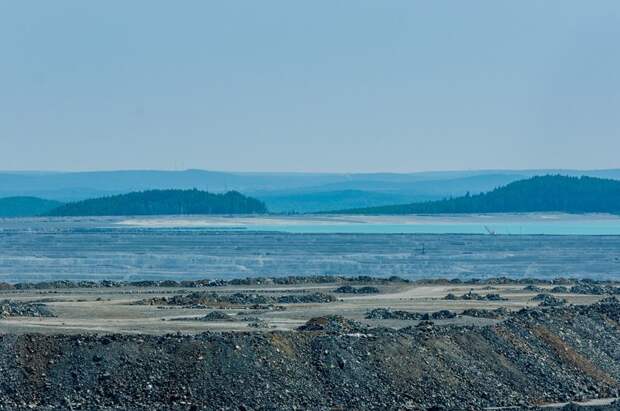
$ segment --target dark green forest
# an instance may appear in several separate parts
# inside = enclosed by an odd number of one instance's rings
[[[259,200],[245,196],[238,192],[232,191],[222,194],[217,194],[196,190],[152,190],[91,199],[65,204],[45,214],[49,216],[102,216],[135,215],[210,214],[259,214],[267,212],[266,206]]]
[[[486,193],[464,196],[436,201],[355,209],[339,211],[348,214],[447,214],[470,213],[557,212],[576,213],[620,213],[620,181],[608,179],[602,179],[590,177],[572,177],[557,175],[547,175],[534,177],[514,182]]]

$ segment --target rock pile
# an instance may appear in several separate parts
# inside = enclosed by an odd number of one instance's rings
[[[448,310],[442,310],[431,313],[425,313],[422,318],[422,320],[440,320],[456,318],[457,314]]]
[[[501,307],[493,310],[485,309],[479,309],[473,308],[464,310],[461,315],[473,317],[477,318],[500,319],[505,317],[509,315],[509,312],[505,307]]]
[[[422,320],[422,313],[405,311],[401,310],[392,310],[388,308],[377,308],[367,312],[365,316],[366,319],[399,320]]]
[[[280,304],[289,304],[312,303],[327,303],[336,301],[336,299],[333,295],[317,292],[316,293],[302,294],[298,294],[286,295],[277,297],[276,302]]]
[[[337,288],[333,291],[336,293],[349,294],[377,294],[381,291],[376,287],[371,286],[357,287],[353,287],[349,285],[345,285]]]
[[[247,326],[253,328],[269,328],[271,327],[269,323],[270,322],[264,321],[266,320],[257,319],[257,320],[249,322]]]
[[[408,283],[412,281],[395,276],[389,278],[366,276],[362,275],[356,276],[313,275],[309,276],[258,277],[239,278],[227,280],[217,279],[205,279],[177,281],[173,280],[156,280],[122,281],[107,280],[97,281],[75,281],[63,280],[19,283],[15,284],[0,282],[0,289],[54,289],[77,288],[109,288],[132,287],[175,288],[183,287],[188,288],[219,287],[230,285],[254,285],[271,284],[288,285],[318,283],[340,283],[344,282],[362,284],[375,283],[379,284]]]
[[[612,295],[620,295],[620,286],[616,286],[605,284],[601,284],[589,282],[582,282],[582,283],[575,285],[570,288],[570,293],[577,294],[582,294],[605,295],[607,294]]]
[[[485,327],[441,325],[424,322],[404,330],[368,329],[357,322],[337,316],[315,318],[302,327],[302,332],[205,333],[196,336],[170,335],[0,335],[0,410],[114,410],[178,410],[343,409],[478,410],[490,407],[509,407],[526,410],[530,405],[617,397],[620,389],[620,302],[607,298],[594,305],[525,309],[512,314],[502,322]]]
[[[483,295],[470,291],[469,292],[460,296],[457,296],[451,293],[444,297],[445,300],[467,300],[488,301],[503,301],[507,299],[496,293],[490,293]]]
[[[0,318],[17,317],[54,317],[55,315],[48,309],[46,305],[42,304],[8,300],[2,300],[0,303]]]
[[[140,305],[179,306],[193,308],[200,308],[212,306],[267,306],[275,304],[323,303],[336,302],[336,298],[330,294],[320,293],[307,293],[286,295],[276,296],[278,297],[253,293],[247,293],[221,294],[214,292],[200,291],[182,295],[177,295],[170,297],[158,297],[140,300],[133,304]]]
[[[199,319],[202,321],[211,322],[230,322],[235,321],[235,319],[229,315],[220,311],[212,311]]]
[[[532,298],[532,301],[540,301],[539,306],[544,307],[550,307],[561,306],[567,304],[567,299],[561,299],[549,294],[541,293]]]
[[[318,317],[309,320],[302,326],[298,327],[298,331],[321,331],[330,334],[346,334],[367,332],[368,328],[360,323],[343,317],[338,315],[334,315],[330,316]]]
[[[428,313],[411,312],[399,310],[392,310],[388,308],[376,308],[366,313],[365,318],[370,319],[397,320],[434,320],[451,319],[457,316],[455,313],[448,310],[441,310],[436,312]]]

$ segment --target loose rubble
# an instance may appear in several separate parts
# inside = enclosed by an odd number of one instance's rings
[[[401,310],[392,310],[388,308],[377,308],[367,312],[365,316],[366,319],[380,319],[385,320],[389,319],[400,320],[422,320],[422,315],[421,313],[405,311]]]
[[[298,327],[298,331],[320,331],[331,334],[343,334],[358,333],[367,331],[367,327],[359,322],[344,318],[344,317],[336,315],[320,317],[310,319],[302,326]]]
[[[296,332],[273,331],[230,333],[205,333],[194,336],[180,335],[0,335],[0,410],[181,410],[342,409],[479,410],[489,407],[510,407],[520,409],[540,404],[618,397],[620,387],[620,302],[611,296],[591,305],[523,309],[510,314],[505,320],[489,326],[438,325],[426,320],[405,329],[369,328],[358,322],[338,316],[319,317],[309,321]]]
[[[313,303],[327,303],[336,301],[336,299],[333,295],[317,292],[316,293],[302,294],[296,294],[280,296],[276,298],[276,302],[280,304],[290,304]]]
[[[559,306],[567,304],[567,300],[562,298],[558,298],[554,296],[549,294],[542,293],[533,297],[531,301],[540,301],[539,306],[544,307],[550,307]]]
[[[308,276],[253,277],[226,280],[220,279],[209,279],[187,280],[178,281],[169,279],[163,280],[119,281],[112,280],[90,281],[74,281],[64,280],[33,282],[24,282],[13,284],[0,281],[0,289],[8,290],[13,289],[19,290],[32,289],[60,289],[83,288],[117,288],[124,287],[189,288],[220,287],[231,285],[263,285],[267,284],[282,285],[290,285],[314,283],[336,283],[359,284],[377,283],[382,284],[397,284],[408,283],[412,281],[396,276],[385,277],[357,276],[312,275]]]
[[[460,296],[457,296],[451,293],[444,297],[445,300],[468,300],[489,301],[503,301],[507,299],[496,293],[491,293],[483,295],[476,293],[470,290],[469,292]]]
[[[228,322],[236,321],[233,317],[228,314],[224,313],[220,311],[213,311],[200,318],[201,321],[212,322],[210,321],[217,322],[223,321]]]
[[[48,308],[45,304],[21,302],[21,301],[4,300],[0,302],[0,318],[19,317],[54,317],[55,315]]]
[[[274,296],[252,293],[236,293],[228,295],[214,292],[200,291],[182,295],[177,295],[169,297],[158,297],[140,300],[132,304],[139,305],[178,306],[193,308],[202,308],[214,306],[267,306],[276,304],[317,303],[327,303],[336,301],[336,298],[330,294],[320,293],[308,293]]]
[[[589,282],[582,282],[582,283],[575,285],[570,288],[570,293],[577,294],[584,294],[603,295],[607,294],[612,295],[620,295],[620,286],[616,286],[605,284],[600,284]]]
[[[255,328],[271,328],[271,325],[267,321],[259,319],[257,319],[257,320],[249,322],[247,325],[248,327]]]
[[[366,319],[401,320],[438,320],[455,318],[457,314],[448,310],[441,310],[436,312],[428,313],[411,312],[399,310],[392,310],[388,308],[376,308],[366,313],[365,317]]]
[[[464,310],[460,315],[473,317],[477,318],[500,319],[504,318],[510,314],[510,313],[505,307],[501,307],[493,310],[485,309],[479,309],[473,308]]]
[[[227,280],[219,279],[205,279],[177,281],[168,279],[164,280],[120,281],[111,280],[91,281],[76,281],[62,280],[52,281],[12,283],[0,282],[0,289],[6,290],[88,288],[152,287],[157,288],[204,288],[243,285],[290,285],[315,283],[341,283],[346,285],[381,284],[407,284],[426,285],[441,284],[464,285],[523,285],[527,287],[552,286],[551,292],[564,292],[606,294],[620,294],[620,283],[616,281],[558,277],[550,279],[497,277],[487,278],[430,278],[414,280],[405,279],[397,276],[392,276],[387,278],[367,276],[308,275],[309,276],[258,277],[239,278]],[[533,288],[529,291],[540,292]],[[555,289],[567,291],[552,291]],[[572,291],[569,287],[576,287]]]
[[[359,287],[353,287],[349,285],[339,287],[334,290],[335,293],[350,294],[377,294],[381,291],[376,287],[371,286]]]

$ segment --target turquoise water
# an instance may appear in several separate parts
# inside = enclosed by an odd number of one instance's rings
[[[620,278],[620,218],[612,216],[526,215],[485,216],[408,216],[404,217],[370,216],[175,216],[148,217],[0,219],[0,281],[92,280],[99,279],[131,280],[152,279],[244,278],[248,276],[345,275],[401,276],[409,279],[438,277],[461,278],[484,278],[500,276],[553,278],[557,276],[599,278]],[[579,236],[558,235],[534,236],[530,234],[591,234]],[[501,235],[487,235],[487,229]],[[420,249],[429,250],[421,255]]]
[[[351,223],[349,224],[302,224],[280,225],[254,225],[246,226],[242,229],[253,231],[276,231],[290,233],[328,233],[391,234],[489,234],[484,225],[477,223],[422,224],[399,224],[365,223],[361,224]],[[493,232],[499,235],[620,235],[620,220],[616,221],[595,222],[521,223],[495,223],[486,226]]]
[[[538,214],[514,214],[435,216],[314,216],[310,215],[300,216],[169,216],[125,219],[117,224],[126,228],[134,227],[144,229],[237,231],[271,232],[320,234],[339,233],[364,234],[485,234],[512,235],[620,235],[620,216],[599,214],[579,215],[540,213]]]

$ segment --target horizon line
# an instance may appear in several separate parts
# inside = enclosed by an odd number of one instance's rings
[[[571,172],[593,172],[620,171],[620,166],[608,168],[504,168],[458,169],[439,169],[412,171],[242,171],[199,168],[173,169],[166,168],[106,169],[56,170],[33,170],[29,169],[15,170],[0,170],[1,174],[76,174],[99,173],[132,172],[166,172],[175,173],[198,172],[204,172],[228,174],[263,175],[289,175],[293,174],[302,175],[382,175],[380,174],[403,175],[440,173],[510,172],[568,171]]]

